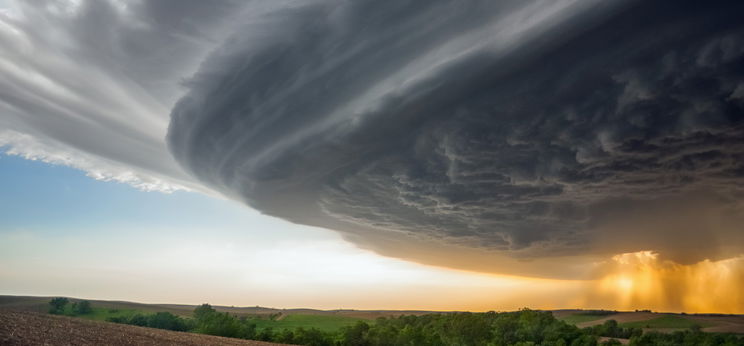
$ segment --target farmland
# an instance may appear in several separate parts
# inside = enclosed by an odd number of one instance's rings
[[[524,310],[503,313],[429,312],[421,311],[277,309],[258,307],[234,307],[202,305],[147,304],[113,301],[85,301],[73,298],[19,297],[0,296],[0,313],[11,315],[10,319],[35,322],[48,316],[59,318],[54,323],[71,324],[72,328],[90,328],[95,325],[78,325],[82,323],[114,322],[124,325],[155,328],[243,339],[293,344],[324,345],[389,344],[389,340],[398,340],[393,343],[438,345],[461,344],[467,339],[478,345],[489,340],[500,340],[497,344],[509,345],[518,341],[543,342],[544,338],[539,330],[552,331],[545,335],[559,341],[591,345],[593,339],[613,344],[612,337],[624,344],[649,345],[673,341],[682,344],[694,344],[719,338],[724,341],[744,344],[744,339],[731,335],[716,335],[703,332],[730,333],[743,333],[744,315],[707,315],[656,313],[649,311],[566,310],[546,311]],[[7,339],[17,333],[18,325],[25,323],[9,321],[7,325],[16,326],[0,334]],[[73,330],[69,330],[73,337],[84,336]],[[514,332],[515,328],[526,328],[523,334]],[[65,301],[60,307],[53,306],[54,301]],[[85,312],[81,312],[80,306],[88,306]],[[648,339],[646,343],[637,343],[644,338]],[[46,311],[53,312],[59,316],[51,316]],[[717,340],[712,345],[721,344]]]
[[[557,311],[553,312],[554,316],[558,319],[570,324],[578,325],[597,320],[603,319],[607,316],[615,315],[618,311],[592,310],[571,310],[565,311]]]
[[[646,328],[659,329],[681,329],[690,328],[697,325],[703,328],[706,327],[710,327],[716,325],[713,322],[701,321],[694,320],[694,319],[671,315],[666,315],[643,321],[638,321],[622,323],[620,325],[624,327]]]
[[[113,346],[122,345],[216,345],[241,346],[270,346],[279,344],[221,337],[181,332],[176,332],[156,329],[125,325],[31,312],[21,312],[0,310],[0,345],[36,345],[49,344],[51,340],[57,344],[63,341],[65,344],[86,346],[91,345],[109,345]]]
[[[616,320],[622,328],[641,328],[645,330],[653,330],[663,332],[686,329],[698,325],[705,332],[719,332],[744,334],[744,316],[740,315],[708,314],[686,314],[658,313],[647,311],[621,311],[602,316],[589,314],[581,310],[563,310],[554,312],[556,318],[583,328],[601,324],[608,320]]]

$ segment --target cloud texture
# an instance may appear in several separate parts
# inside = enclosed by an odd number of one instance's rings
[[[122,1],[91,0],[73,1],[35,0],[0,2],[0,128],[0,149],[8,153],[82,169],[95,178],[129,183],[141,189],[165,191],[201,188],[174,162],[164,142],[171,106],[183,92],[179,84],[184,77],[193,74],[198,64],[223,36],[232,14],[237,12],[238,2],[218,1],[207,3],[200,1]]]
[[[744,242],[744,50],[743,4],[733,1],[705,5],[701,2],[493,1],[454,2],[448,1],[306,1],[285,3],[242,18],[243,26],[202,64],[200,71],[188,83],[190,89],[173,110],[168,143],[177,160],[201,181],[268,214],[299,223],[338,230],[357,243],[381,253],[430,263],[505,272],[526,270],[535,275],[570,276],[577,272],[553,273],[548,259],[604,257],[610,254],[648,250],[682,263],[742,253]],[[481,255],[466,260],[455,255],[460,251],[505,259],[502,265],[486,263]]]

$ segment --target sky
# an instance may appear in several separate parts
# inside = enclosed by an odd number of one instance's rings
[[[244,1],[1,0],[0,5],[0,203],[0,294],[58,295],[157,302],[287,307],[458,310],[507,310],[521,308],[602,308],[744,313],[744,167],[744,4],[734,0],[713,3],[576,0],[547,1],[393,2],[322,0]]]

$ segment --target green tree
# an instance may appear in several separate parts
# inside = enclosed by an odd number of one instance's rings
[[[194,318],[198,321],[203,320],[210,315],[216,313],[216,311],[210,304],[206,303],[205,303],[195,308],[195,309],[193,313]]]
[[[181,318],[171,313],[167,312],[158,312],[153,315],[148,316],[147,321],[147,327],[155,328],[178,331],[188,331],[188,324]]]
[[[92,306],[90,302],[86,300],[84,300],[74,304],[73,309],[73,313],[77,315],[81,315],[91,313],[92,311]]]
[[[296,329],[294,333],[294,338],[293,342],[297,344],[311,346],[330,346],[334,344],[329,337],[321,331],[315,328],[305,329],[301,327]]]
[[[58,298],[54,298],[49,302],[50,308],[49,313],[54,314],[62,314],[64,311],[65,307],[69,302],[70,301],[66,298],[62,297],[56,297]]]
[[[342,344],[346,346],[369,346],[372,344],[367,340],[366,335],[371,327],[368,324],[362,321],[358,321],[355,325],[343,328],[341,331],[341,339],[343,340]]]

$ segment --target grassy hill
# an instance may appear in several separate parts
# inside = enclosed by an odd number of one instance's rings
[[[692,318],[686,318],[668,314],[663,315],[663,316],[647,320],[622,323],[619,326],[625,327],[629,327],[659,329],[683,329],[690,328],[696,325],[702,327],[700,328],[715,326],[714,322],[696,320]]]
[[[7,297],[0,297],[0,315],[12,316],[8,323],[25,326],[26,320],[68,324],[95,334],[95,326],[80,323],[96,323],[102,319],[120,324],[243,339],[307,345],[326,345],[387,344],[393,341],[402,344],[438,345],[485,344],[491,342],[517,344],[522,342],[539,343],[586,344],[615,337],[625,343],[658,344],[679,344],[744,345],[744,337],[731,334],[700,333],[699,328],[719,328],[710,332],[741,333],[744,329],[744,315],[696,315],[657,313],[647,311],[625,312],[598,310],[574,310],[542,311],[526,309],[512,312],[486,313],[432,313],[414,312],[422,316],[413,316],[402,311],[373,311],[251,308],[198,306],[163,304],[144,304],[125,302],[88,300],[89,304],[81,304],[79,299],[53,299],[55,316],[48,314],[50,297]],[[405,315],[405,317],[370,320],[370,317]],[[30,329],[29,338],[35,338],[34,330]],[[173,311],[185,317],[180,317],[163,309]],[[14,327],[9,330],[11,336],[16,334]],[[125,332],[110,337],[123,337]],[[0,339],[6,336],[0,330]],[[59,318],[53,322],[48,317]],[[59,315],[72,315],[79,318]]]
[[[647,311],[632,311],[628,312],[618,311],[603,315],[594,313],[590,310],[560,310],[553,313],[559,319],[582,328],[601,324],[610,319],[617,321],[621,327],[629,328],[631,327],[664,332],[670,332],[676,330],[688,329],[694,326],[700,326],[703,331],[744,334],[744,315],[722,314],[691,314],[659,313]]]
[[[275,330],[300,328],[314,328],[324,331],[334,331],[346,326],[351,326],[361,319],[370,322],[379,317],[388,317],[404,315],[420,315],[432,312],[413,310],[402,311],[392,310],[321,310],[300,308],[296,309],[278,309],[262,307],[248,307],[212,306],[215,310],[250,319],[260,329],[271,328]],[[168,312],[183,317],[191,317],[196,305],[174,304],[147,304],[123,301],[89,300],[93,307],[93,313],[76,316],[91,320],[104,321],[111,317],[130,317],[137,314],[150,314],[158,312]],[[0,296],[0,309],[43,313],[47,313],[49,309],[49,301],[54,297],[6,296]],[[83,300],[78,298],[68,298],[71,304]],[[68,306],[65,312],[71,315],[71,306]]]

